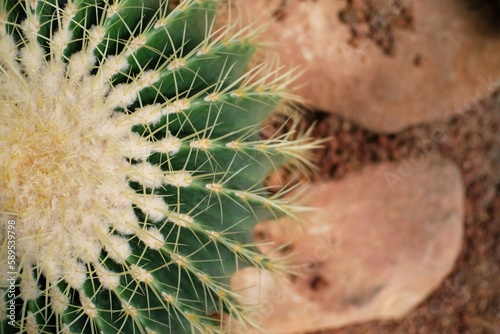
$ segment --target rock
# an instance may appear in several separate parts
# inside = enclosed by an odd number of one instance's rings
[[[261,305],[256,315],[269,333],[302,333],[378,319],[394,319],[403,317],[434,291],[451,271],[460,251],[463,237],[464,191],[460,170],[452,163],[437,157],[428,156],[421,159],[395,164],[388,163],[366,167],[361,173],[348,176],[343,180],[311,186],[309,204],[320,209],[302,217],[305,223],[298,228],[296,223],[285,220],[266,222],[258,226],[257,235],[273,242],[275,246],[289,242],[284,251],[294,259],[294,264],[300,265],[299,274],[277,284],[268,273],[245,269],[233,277],[233,290],[243,294],[242,302]],[[267,245],[262,251],[272,250]]]
[[[373,37],[379,45],[365,36],[370,31],[365,23],[351,25],[357,38],[353,38],[350,26],[341,21],[339,13],[347,7],[347,0],[289,1],[289,6],[280,6],[281,1],[253,0],[246,5],[253,16],[266,22],[274,12],[273,21],[263,36],[275,45],[286,68],[297,66],[307,70],[298,83],[301,87],[298,93],[314,108],[329,112],[340,114],[361,125],[376,132],[393,133],[415,124],[444,119],[452,113],[462,111],[469,105],[492,90],[500,78],[500,32],[498,21],[490,20],[485,13],[468,5],[468,1],[442,0],[412,0],[398,1],[404,4],[396,6],[394,0],[351,1],[351,11],[345,14],[344,20],[348,23],[358,20],[368,1],[377,15],[371,17],[382,27],[389,24],[396,14],[407,18],[406,23],[400,20],[394,23],[394,27],[383,29]],[[404,9],[404,13],[390,14]],[[389,56],[383,51],[394,52]]]

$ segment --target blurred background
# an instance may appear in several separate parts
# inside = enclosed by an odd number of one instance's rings
[[[256,238],[282,246],[279,252],[292,256],[299,272],[278,284],[249,272],[243,273],[235,284],[248,287],[253,282],[263,282],[257,290],[246,289],[248,298],[274,297],[258,311],[265,328],[274,333],[342,334],[347,333],[500,333],[500,1],[494,0],[254,0],[241,2],[253,20],[271,21],[263,35],[269,46],[278,52],[285,67],[297,67],[305,72],[297,82],[297,94],[304,98],[302,128],[313,127],[313,137],[328,138],[323,149],[314,152],[318,170],[309,174],[313,182],[306,194],[306,203],[321,209],[301,217],[305,223],[300,227],[286,221],[264,223],[256,229]],[[289,172],[282,170],[267,180],[271,186],[289,178]],[[279,118],[273,126],[281,126]]]

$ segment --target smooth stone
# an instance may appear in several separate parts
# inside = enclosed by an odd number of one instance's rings
[[[445,0],[406,0],[402,2],[412,8],[414,19],[414,29],[393,29],[395,41],[395,54],[389,57],[371,40],[364,37],[356,48],[347,43],[351,37],[350,27],[339,19],[339,14],[346,6],[347,0],[328,0],[306,1],[290,0],[280,15],[273,15],[280,6],[281,1],[254,0],[241,5],[252,21],[271,22],[261,38],[281,54],[281,65],[288,69],[297,66],[306,72],[295,84],[301,88],[296,93],[305,99],[313,108],[345,116],[352,121],[373,131],[383,133],[395,133],[415,124],[443,120],[453,113],[460,112],[499,85],[500,73],[500,29],[497,22],[490,22],[483,13],[472,10],[465,1]],[[373,7],[380,12],[390,9],[391,0],[371,0]]]
[[[264,222],[257,227],[256,234],[271,242],[273,246],[263,246],[261,250],[266,253],[288,242],[286,252],[300,268],[296,276],[278,281],[267,272],[260,272],[254,268],[244,269],[233,277],[233,290],[242,294],[241,303],[260,306],[255,309],[255,315],[268,333],[303,333],[374,320],[397,319],[405,316],[434,291],[451,271],[461,249],[464,230],[464,203],[465,193],[461,174],[455,163],[429,155],[421,159],[396,163],[385,163],[364,168],[360,173],[349,175],[343,180],[311,185],[307,202],[318,210],[301,215],[302,224],[286,219]]]

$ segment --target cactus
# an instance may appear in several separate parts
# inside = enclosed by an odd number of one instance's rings
[[[259,253],[251,232],[257,221],[295,212],[295,207],[279,194],[271,195],[262,182],[271,171],[285,163],[308,163],[306,151],[315,145],[304,132],[297,136],[290,132],[263,140],[259,134],[267,117],[287,103],[289,75],[273,70],[273,66],[251,57],[258,46],[252,29],[218,29],[214,23],[219,0],[186,0],[177,5],[160,0],[14,0],[0,1],[0,221],[0,333],[218,333],[226,331],[228,317],[245,326],[255,324],[229,287],[230,274],[248,265],[280,273],[287,268],[281,261]]]

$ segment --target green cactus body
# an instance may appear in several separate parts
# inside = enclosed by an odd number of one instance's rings
[[[242,323],[249,321],[242,306],[237,303],[229,286],[230,275],[248,265],[279,272],[281,263],[258,253],[252,238],[252,228],[259,220],[294,211],[285,200],[269,196],[262,183],[270,171],[288,161],[304,159],[303,152],[312,144],[306,139],[290,140],[288,135],[261,141],[259,134],[262,121],[282,103],[286,94],[285,85],[276,73],[264,74],[265,66],[248,69],[255,47],[249,32],[212,31],[218,3],[214,0],[183,1],[176,7],[159,0],[72,0],[10,1],[0,1],[0,216],[2,227],[0,234],[0,333],[219,333],[225,330],[224,313]]]

